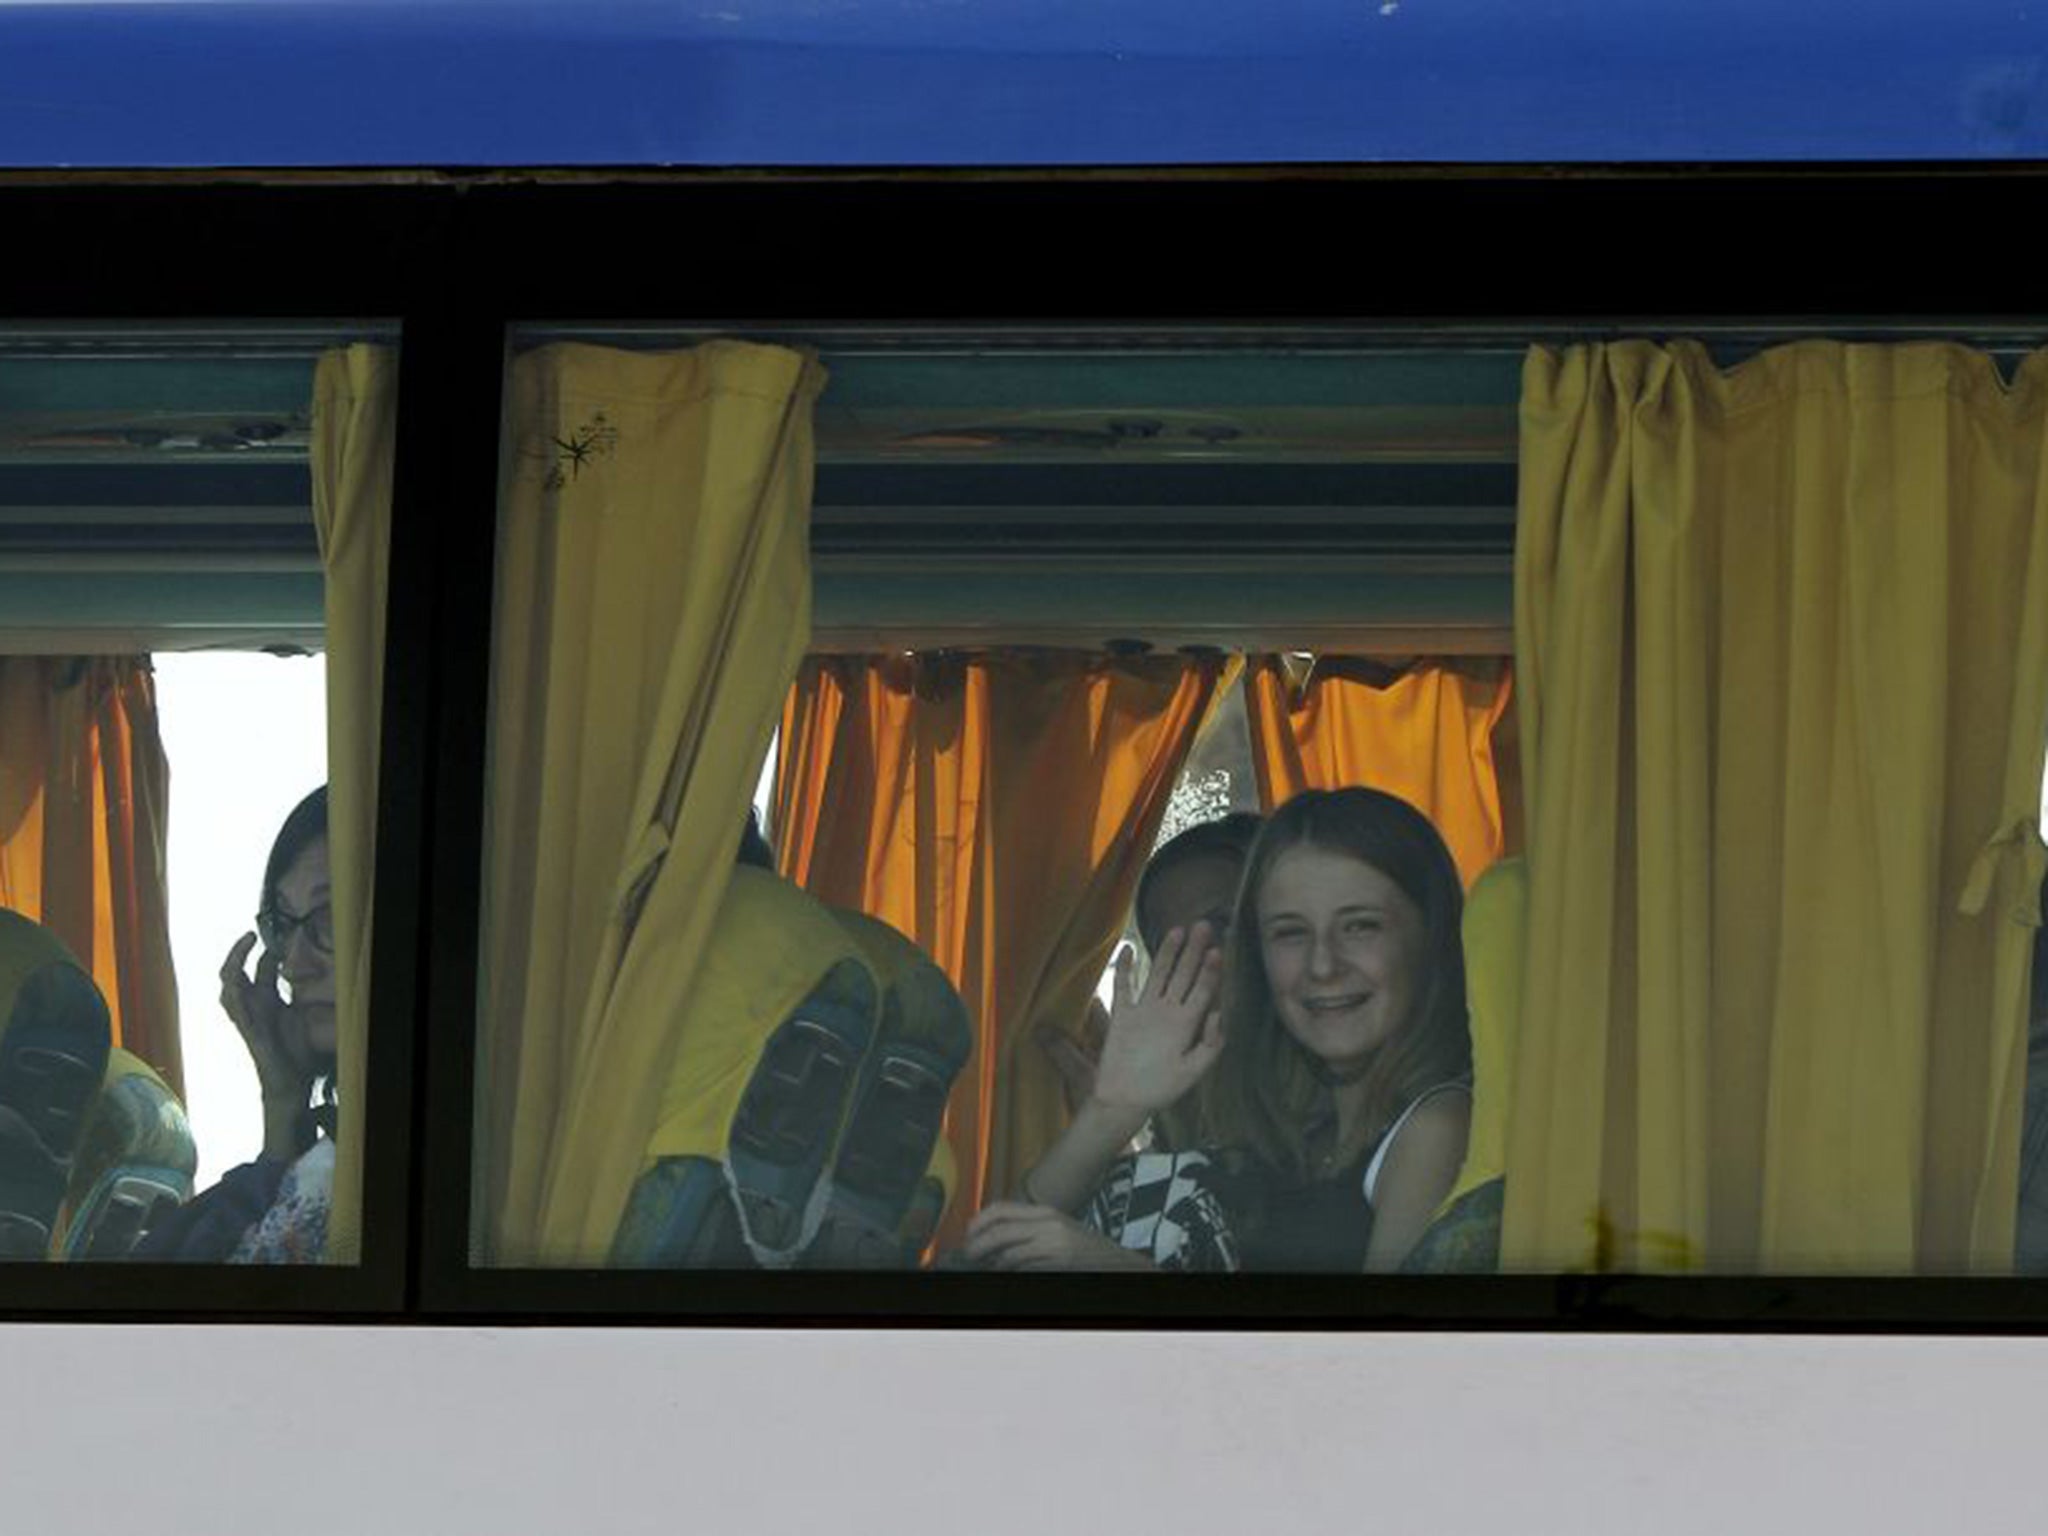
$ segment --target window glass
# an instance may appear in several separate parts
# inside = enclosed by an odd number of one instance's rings
[[[802,340],[533,326],[513,333],[495,625],[473,1253],[479,1265],[654,1269],[1283,1273],[1997,1274],[2048,1262],[2032,1224],[2048,1196],[2036,940],[2048,712],[2048,360],[2027,334],[1902,341],[1869,333],[1588,339],[1549,327],[1502,335],[815,333]]]
[[[380,601],[395,388],[396,329],[371,324],[0,325],[0,1090],[0,1253],[9,1260],[351,1263],[356,1255],[360,1105],[349,1102],[366,1038],[367,817],[374,804],[374,625],[350,620],[330,634],[328,612],[371,612]],[[351,740],[329,743],[328,720],[351,721]]]

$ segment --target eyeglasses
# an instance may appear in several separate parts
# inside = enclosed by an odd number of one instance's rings
[[[331,956],[334,951],[334,930],[331,904],[322,904],[304,915],[291,914],[275,907],[266,907],[257,914],[257,930],[266,949],[281,956],[285,954],[295,933],[303,931],[309,944],[318,953]]]

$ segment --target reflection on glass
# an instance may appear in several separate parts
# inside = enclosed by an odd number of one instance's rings
[[[1279,1273],[2004,1273],[2042,1263],[2048,1114],[2038,1111],[2046,1009],[2030,992],[2048,649],[2042,362],[1943,344],[1527,347],[1502,341],[1306,350],[1077,337],[826,343],[831,382],[813,402],[793,352],[656,334],[640,348],[518,336],[501,574],[491,856],[481,1263],[656,1267]]]
[[[387,516],[391,350],[360,331],[268,324],[167,327],[0,326],[0,965],[0,1255],[12,1260],[125,1258],[246,1263],[352,1262],[356,1205],[336,1115],[363,1030],[350,973],[364,918],[344,916],[328,802],[325,667],[309,653],[330,649],[345,675],[362,638],[326,636],[325,587],[361,590],[367,562],[323,571],[322,544]],[[356,763],[374,735],[333,755],[357,804],[367,788]]]

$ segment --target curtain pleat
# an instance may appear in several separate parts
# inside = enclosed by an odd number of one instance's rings
[[[1262,805],[1269,811],[1304,790],[1363,785],[1400,796],[1425,813],[1441,832],[1468,888],[1486,866],[1519,848],[1519,776],[1513,747],[1511,667],[1500,658],[1428,659],[1395,667],[1367,658],[1264,656],[1246,664],[1247,718]]]
[[[481,1247],[500,1264],[602,1264],[653,1131],[675,1053],[673,1000],[686,995],[728,881],[746,810],[784,697],[808,641],[811,411],[824,371],[809,356],[782,349],[719,341],[678,353],[635,353],[578,344],[543,347],[512,365],[494,660],[481,1046]]]
[[[364,344],[328,352],[317,363],[311,455],[314,511],[324,570],[331,899],[335,923],[338,1102],[335,1179],[325,1261],[349,1265],[359,1260],[376,811],[397,395],[398,354],[391,348]]]
[[[2025,970],[2044,855],[2037,828],[2048,691],[2048,353],[2029,357],[2008,385],[1991,358],[1952,345],[1856,346],[1811,342],[1774,350],[1724,374],[1698,346],[1631,343],[1532,352],[1524,376],[1515,613],[1528,810],[1528,942],[1507,1160],[1505,1266],[1912,1272],[1995,1271],[2010,1263],[2023,1062]]]

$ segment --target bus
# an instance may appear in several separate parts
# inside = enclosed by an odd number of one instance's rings
[[[131,1224],[94,1228],[81,1184],[0,1275],[15,1382],[0,1442],[42,1528],[492,1529],[554,1521],[871,1529],[1366,1520],[1853,1527],[1950,1515],[2019,1526],[2047,1293],[2013,1269],[2048,694],[2045,306],[2020,226],[2041,188],[2040,23],[1989,3],[1931,12],[1372,6],[806,6],[165,4],[0,6],[0,900],[66,946],[106,1013],[61,1164],[80,1174],[113,1046],[177,1146],[113,1165]],[[1437,1072],[1457,1130],[1409,1210],[1368,1190],[1362,1260],[1241,1263],[1273,1206],[1239,1215],[1199,1081],[1140,1115],[1119,1208],[1043,1195],[1153,994],[1201,995],[1177,1054],[1248,1050],[1257,1009],[1222,1002],[1260,960],[1278,1088],[1316,1111],[1275,1144],[1367,1181],[1415,1140],[1316,1037],[1425,987],[1378,949],[1385,910],[1455,955],[1457,1050]],[[1267,874],[1290,850],[1276,834],[1220,856],[1214,830],[1367,788],[1423,808],[1438,892],[1303,909],[1305,1001],[1287,1002]],[[1493,1190],[1489,1260],[1410,1265],[1454,1197]],[[1161,933],[1162,852],[1189,833],[1232,873]],[[177,1215],[266,1161],[264,1197],[218,1248]],[[318,883],[280,824],[326,778]],[[1129,1211],[1145,1168],[1182,1180],[1141,1240]],[[1525,887],[1510,965],[1470,928]],[[326,1010],[324,1047],[257,1045]],[[1029,1273],[1040,1240],[1085,1259]]]

